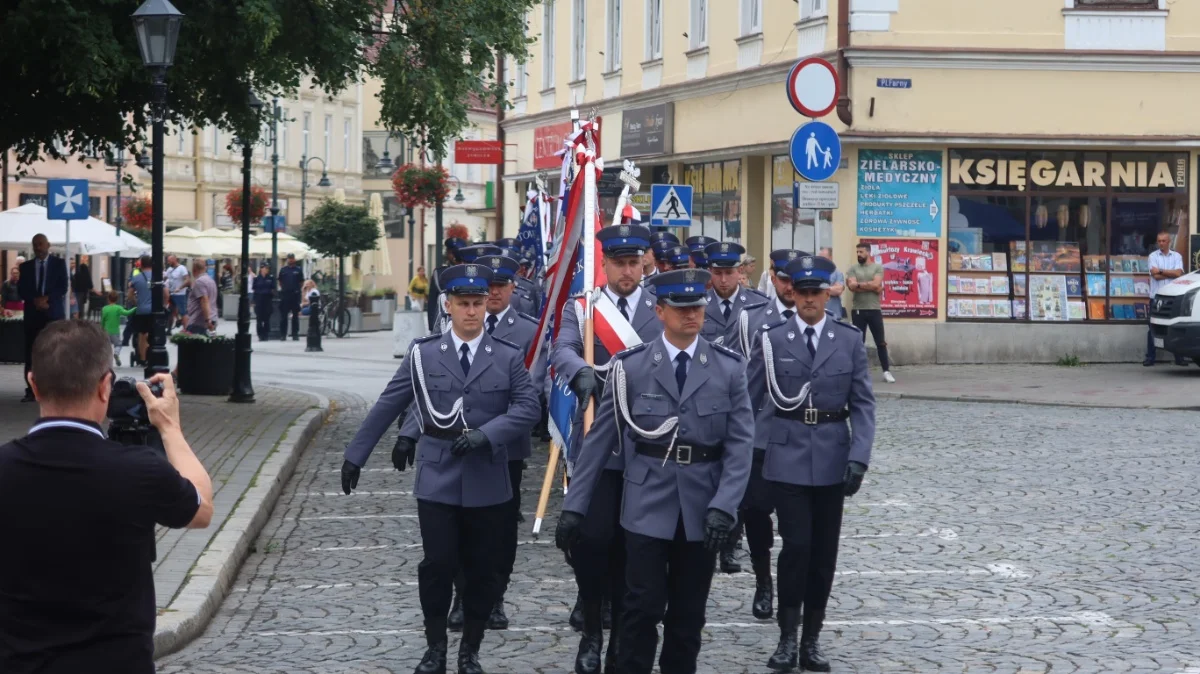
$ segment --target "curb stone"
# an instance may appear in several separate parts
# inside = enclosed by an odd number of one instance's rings
[[[247,489],[236,507],[190,571],[184,584],[166,610],[157,617],[154,638],[154,655],[156,659],[175,652],[200,635],[221,605],[250,549],[265,525],[286,483],[290,478],[301,455],[326,420],[330,411],[330,401],[322,396],[317,396],[317,409],[310,409],[299,416],[279,441],[276,449],[261,465],[254,485]]]
[[[895,399],[969,403],[988,403],[992,404],[1079,408],[1110,409],[1155,409],[1171,411],[1196,411],[1200,408],[1194,405],[1166,406],[1159,406],[1128,404],[1107,404],[1100,402],[1061,402],[1025,400],[1009,398],[994,398],[966,395],[948,395],[897,393],[875,390],[874,394],[877,399]]]

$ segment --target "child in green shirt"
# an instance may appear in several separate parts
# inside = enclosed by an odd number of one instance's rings
[[[136,307],[124,308],[118,304],[119,296],[117,292],[111,290],[107,296],[108,303],[101,311],[101,322],[104,329],[110,338],[110,342],[114,350],[114,362],[119,368],[122,364],[120,358],[120,352],[122,348],[121,318],[132,314],[136,311]]]

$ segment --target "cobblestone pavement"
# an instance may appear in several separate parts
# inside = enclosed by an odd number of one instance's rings
[[[260,387],[256,390],[256,403],[247,405],[230,403],[223,397],[181,395],[181,415],[185,437],[212,477],[214,490],[214,518],[208,529],[196,530],[156,528],[157,556],[154,566],[157,605],[161,609],[166,607],[179,590],[191,569],[251,483],[264,460],[273,450],[289,426],[305,411],[316,403],[317,399],[304,393],[276,388]],[[0,365],[0,443],[24,435],[39,415],[37,404],[18,402],[22,394],[21,365]],[[121,368],[117,376],[141,376],[140,370]]]
[[[1200,618],[1197,460],[1186,438],[1196,437],[1200,419],[1187,412],[1083,409],[889,400],[881,401],[875,460],[863,491],[847,505],[840,567],[823,642],[837,672],[967,672],[1019,674],[1074,672],[1200,673]],[[365,400],[354,396],[338,401],[339,411],[308,449],[230,596],[202,638],[158,664],[161,673],[410,673],[423,649],[415,570],[421,554],[409,473],[392,472],[388,458],[394,435],[383,438],[354,497],[338,490],[341,452],[365,411]],[[565,624],[574,590],[567,567],[547,536],[532,540],[528,519],[521,536],[517,573],[507,599],[512,628],[485,637],[483,663],[489,674],[569,673],[578,639]],[[718,576],[710,599],[700,671],[709,674],[764,673],[778,635],[773,623],[755,621],[750,614],[752,575]],[[526,474],[523,510],[532,512],[542,469],[534,465]]]

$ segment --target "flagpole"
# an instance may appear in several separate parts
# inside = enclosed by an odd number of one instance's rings
[[[561,451],[558,443],[552,440],[549,445],[548,461],[537,506],[532,532],[535,536],[539,534],[548,504],[549,496],[557,470]]]
[[[599,149],[595,145],[595,133],[598,120],[591,119],[591,132],[586,132],[583,140],[587,150],[586,161],[583,169],[584,187],[584,218],[582,234],[583,240],[585,298],[585,324],[583,336],[584,359],[589,367],[594,367],[594,323],[593,319],[595,295],[595,228],[597,221],[596,184],[595,165]],[[594,421],[595,409],[594,397],[590,397],[586,404],[582,429],[585,438]]]

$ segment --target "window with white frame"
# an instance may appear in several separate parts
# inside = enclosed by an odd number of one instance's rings
[[[344,119],[343,138],[343,169],[349,171],[351,167],[351,159],[352,155],[351,148],[351,135],[352,123],[350,118]]]
[[[577,81],[585,79],[586,75],[586,0],[572,0],[572,42],[571,81]]]
[[[518,62],[514,58],[511,68],[515,78],[515,95],[518,97],[526,97],[528,93],[528,78],[526,70],[526,64]]]
[[[322,158],[327,162],[332,159],[332,137],[333,119],[332,115],[326,115],[324,121],[324,155]]]
[[[306,157],[309,155],[310,149],[311,112],[303,112],[303,128],[302,132],[303,136],[303,140],[302,155]]]
[[[663,28],[662,22],[663,16],[663,0],[646,0],[646,13],[645,60],[649,61],[662,58]]]
[[[707,46],[708,6],[708,0],[691,0],[689,40],[689,45],[690,49],[696,49]]]
[[[607,0],[606,25],[605,66],[605,72],[612,72],[620,70],[622,66],[621,56],[622,44],[622,16],[621,12],[622,0]]]
[[[762,0],[741,0],[740,34],[744,36],[758,34],[762,32]]]
[[[283,108],[281,114],[281,118],[279,122],[280,128],[279,154],[281,160],[286,159],[289,139],[290,116],[287,108]]]
[[[828,6],[828,0],[800,0],[799,4],[800,8],[800,16],[801,20],[812,18],[827,16]]]
[[[543,7],[543,28],[542,41],[543,45],[542,58],[543,69],[542,78],[542,88],[547,90],[555,87],[555,0],[545,0]]]

